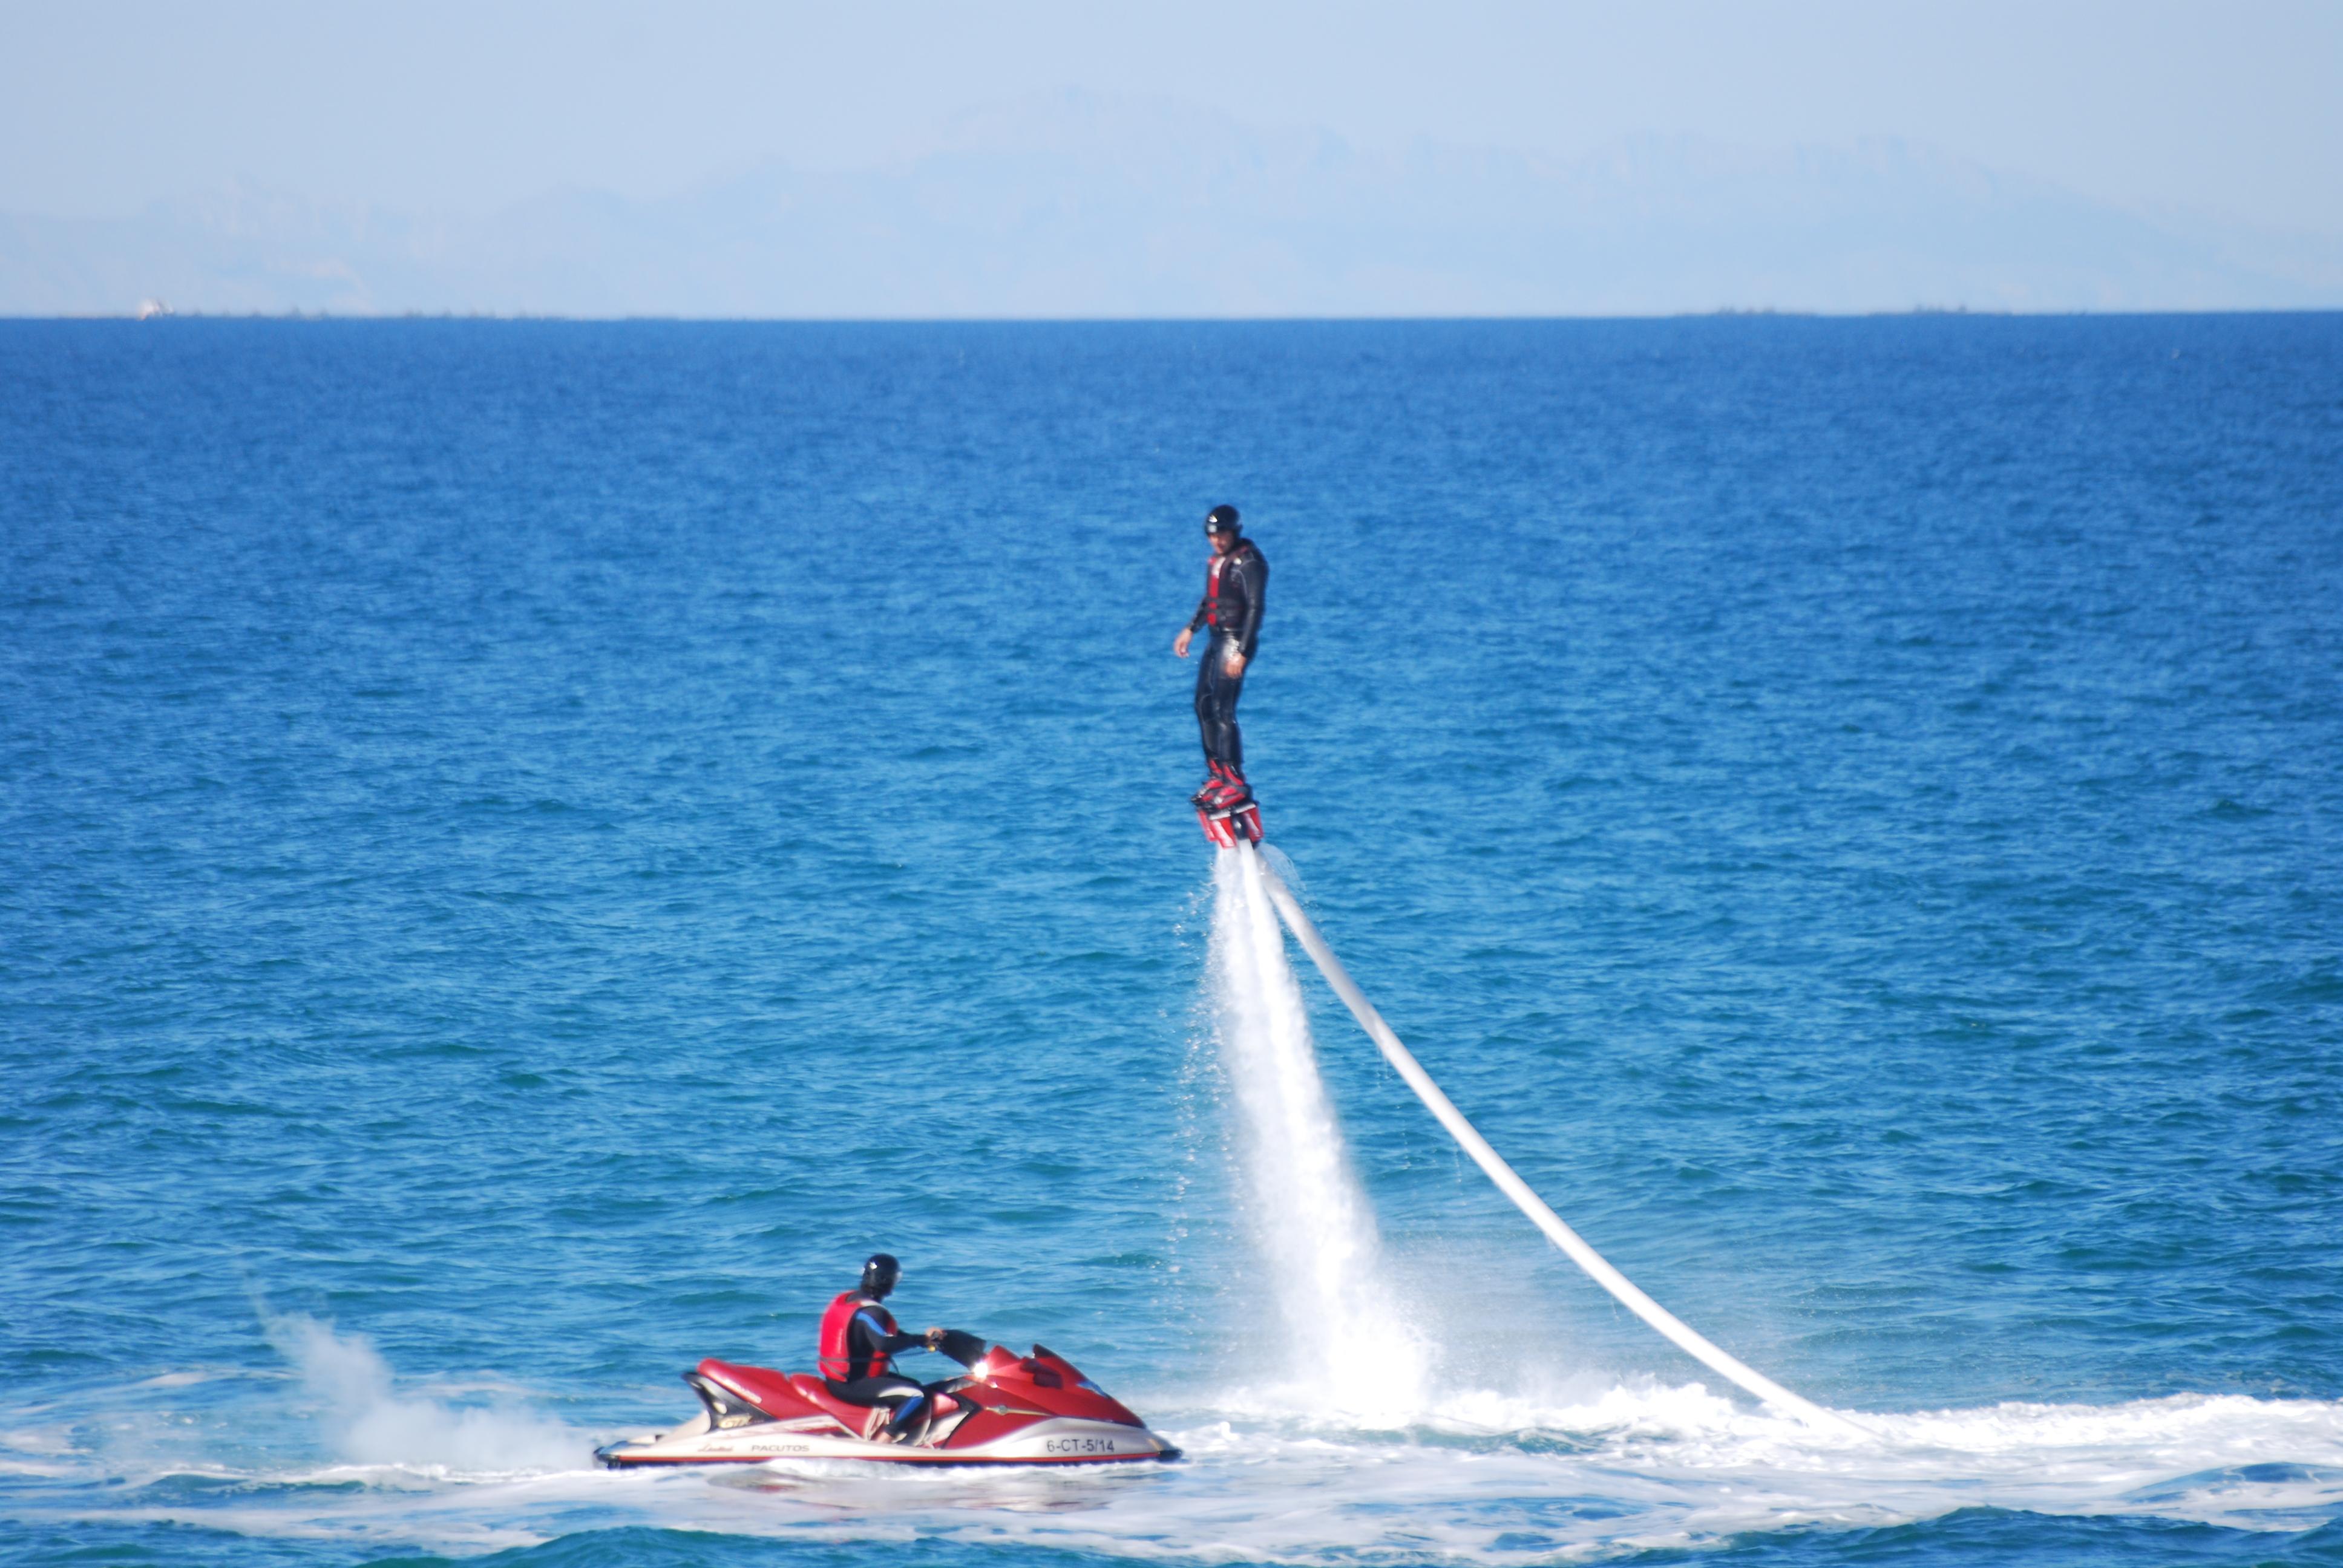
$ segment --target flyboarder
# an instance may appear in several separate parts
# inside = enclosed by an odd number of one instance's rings
[[[1187,658],[1195,632],[1209,627],[1211,638],[1198,670],[1194,703],[1209,776],[1192,800],[1214,843],[1233,844],[1226,827],[1233,814],[1252,839],[1259,839],[1259,819],[1243,771],[1242,739],[1235,715],[1245,673],[1256,652],[1263,612],[1268,565],[1256,546],[1242,534],[1237,508],[1224,504],[1212,508],[1203,523],[1212,549],[1204,593],[1190,623],[1177,635],[1173,647],[1176,657]]]

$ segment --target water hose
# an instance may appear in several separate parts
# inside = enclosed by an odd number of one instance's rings
[[[1515,1206],[1593,1280],[1678,1348],[1771,1406],[1817,1428],[1850,1436],[1869,1436],[1860,1427],[1789,1391],[1728,1354],[1659,1305],[1579,1236],[1532,1190],[1461,1113],[1359,990],[1306,913],[1264,859],[1242,842],[1237,850],[1252,858],[1281,918],[1386,1059],[1455,1141]]]

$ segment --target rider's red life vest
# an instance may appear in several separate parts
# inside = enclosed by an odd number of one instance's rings
[[[820,1330],[818,1365],[820,1375],[834,1382],[850,1382],[852,1363],[850,1325],[857,1312],[867,1307],[873,1312],[886,1334],[891,1336],[899,1332],[895,1321],[878,1301],[857,1289],[840,1292],[827,1308]],[[863,1376],[880,1376],[890,1372],[891,1356],[881,1349],[869,1358]]]

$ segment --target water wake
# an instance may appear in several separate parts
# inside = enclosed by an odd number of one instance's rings
[[[2258,1561],[2288,1561],[2284,1533],[2311,1531],[2343,1514],[2343,1402],[2190,1395],[2101,1406],[2009,1403],[1970,1410],[1868,1414],[1878,1439],[1860,1451],[1698,1386],[1614,1386],[1577,1404],[1459,1394],[1399,1432],[1273,1408],[1166,1410],[1157,1391],[1134,1391],[1190,1461],[1176,1466],[1098,1471],[882,1473],[819,1462],[651,1476],[581,1470],[574,1442],[558,1473],[457,1474],[442,1402],[390,1396],[418,1424],[390,1447],[443,1457],[351,1472],[207,1464],[199,1488],[169,1475],[125,1476],[58,1429],[34,1430],[23,1412],[0,1410],[0,1456],[37,1463],[0,1495],[11,1520],[188,1524],[244,1534],[475,1553],[588,1532],[645,1527],[891,1550],[907,1539],[1142,1562],[1201,1557],[1304,1564],[1508,1564],[1699,1547],[1768,1533],[1888,1527],[1985,1509],[2076,1519],[2154,1519],[2267,1533]],[[307,1390],[374,1397],[373,1367],[329,1333],[320,1344],[329,1366]],[[511,1465],[510,1446],[489,1443],[487,1462]]]
[[[364,1336],[340,1333],[308,1316],[295,1314],[266,1319],[269,1340],[297,1367],[343,1459],[357,1465],[394,1467],[436,1476],[498,1476],[581,1468],[587,1447],[580,1436],[558,1423],[506,1402],[484,1406],[453,1405],[437,1398],[395,1392],[390,1367]]]

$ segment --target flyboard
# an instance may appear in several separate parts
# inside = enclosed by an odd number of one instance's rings
[[[1259,809],[1248,789],[1241,798],[1207,804],[1199,803],[1196,808],[1199,820],[1207,839],[1220,849],[1236,849],[1242,842],[1249,847],[1262,842],[1263,832]]]
[[[1791,1392],[1724,1351],[1661,1306],[1593,1248],[1537,1195],[1457,1109],[1364,996],[1301,905],[1255,848],[1263,837],[1258,808],[1248,797],[1241,805],[1216,812],[1200,808],[1199,818],[1208,839],[1223,851],[1250,856],[1281,919],[1392,1067],[1460,1146],[1508,1199],[1588,1276],[1670,1342],[1768,1405],[1820,1430],[1855,1438],[1872,1435],[1856,1424]]]

